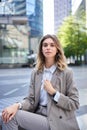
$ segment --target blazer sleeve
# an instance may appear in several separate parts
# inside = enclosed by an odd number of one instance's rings
[[[25,97],[21,103],[22,103],[22,109],[28,111],[32,111],[33,113],[34,109],[35,96],[34,92],[35,94],[34,90],[35,92],[34,85],[35,75],[35,71],[33,70],[31,74],[31,76],[29,88],[29,93],[27,97]]]
[[[63,109],[71,111],[71,110],[75,110],[79,108],[79,93],[77,87],[76,89],[76,85],[74,81],[73,74],[72,70],[70,69],[68,69],[68,70],[64,72],[64,75],[67,77],[65,78],[66,80],[65,84],[66,83],[65,87],[66,85],[66,95],[65,95],[61,93],[60,92],[60,96],[57,103],[57,106],[62,108]]]

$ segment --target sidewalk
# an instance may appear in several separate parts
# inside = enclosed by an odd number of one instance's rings
[[[80,100],[80,106],[79,111],[78,109],[76,113],[77,115],[77,120],[79,124],[80,130],[87,130],[87,89],[81,89],[79,90]]]

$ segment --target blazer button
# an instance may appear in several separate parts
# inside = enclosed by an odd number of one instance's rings
[[[62,116],[59,116],[60,119],[62,119]]]

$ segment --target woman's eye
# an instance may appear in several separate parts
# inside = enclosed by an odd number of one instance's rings
[[[56,45],[52,44],[51,43],[51,47],[54,47]]]
[[[43,44],[43,47],[47,47],[48,45],[47,44]]]
[[[49,44],[45,43],[44,42],[43,47],[51,46],[49,47],[54,47],[56,45],[52,43]]]

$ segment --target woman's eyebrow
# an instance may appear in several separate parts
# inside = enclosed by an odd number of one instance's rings
[[[43,42],[43,44],[56,44],[53,42]]]

